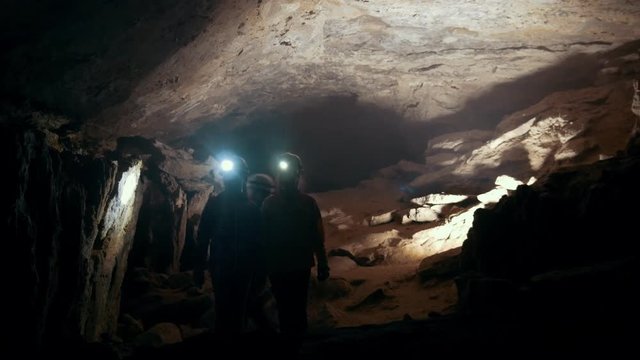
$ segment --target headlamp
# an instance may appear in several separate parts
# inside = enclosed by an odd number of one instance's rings
[[[234,170],[235,166],[234,162],[228,159],[226,159],[221,162],[221,170],[225,172],[230,172]]]
[[[279,169],[283,171],[286,171],[289,167],[289,163],[283,160],[282,159],[279,163]]]

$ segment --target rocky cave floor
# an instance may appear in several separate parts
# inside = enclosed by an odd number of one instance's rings
[[[451,223],[451,217],[466,212],[460,205],[445,222],[403,224],[395,214],[387,224],[371,226],[371,217],[364,223],[351,222],[348,216],[332,208],[324,211],[334,276],[323,284],[312,280],[310,300],[311,330],[296,357],[306,359],[395,356],[418,358],[433,355],[529,356],[551,354],[591,355],[600,353],[611,356],[632,350],[638,321],[636,284],[631,276],[638,268],[638,255],[623,256],[604,250],[588,264],[534,275],[526,281],[497,279],[486,275],[468,275],[468,257],[478,260],[488,255],[474,248],[479,240],[470,235],[472,244],[454,248],[419,261],[409,262],[410,255],[400,246],[373,246],[386,252],[349,248],[350,240],[392,231],[400,238],[421,229],[426,230]],[[224,356],[228,350],[236,356],[250,355],[283,357],[291,355],[277,336],[253,331],[232,342],[209,331],[213,323],[209,282],[202,290],[194,288],[190,271],[166,275],[138,268],[126,284],[118,337],[107,339],[101,344],[85,345],[74,350],[100,358],[154,359],[204,356]],[[512,191],[512,197],[486,207],[494,219],[487,223],[476,223],[475,234],[498,226],[506,234],[513,233],[512,217],[531,216],[534,223],[562,199],[587,198],[580,207],[603,223],[595,225],[598,230],[604,223],[616,226],[615,221],[628,222],[634,214],[617,214],[608,206],[620,195],[636,200],[638,192],[631,189],[640,173],[639,152],[589,165],[572,167],[543,179],[539,183]],[[357,208],[364,214],[377,213],[400,201],[393,194],[349,205],[347,192],[362,200],[363,192],[384,188],[384,181],[371,181],[353,189],[316,195],[324,210],[334,197],[351,213]],[[585,229],[575,229],[568,232],[582,238],[570,250],[580,256],[593,255],[595,241],[602,241],[601,234],[584,235]],[[498,261],[514,275],[522,266],[519,252],[506,248]],[[564,253],[567,249],[550,247],[538,256],[553,258],[554,253]],[[626,239],[620,239],[620,248],[638,248]],[[607,214],[593,214],[593,205],[603,206]],[[614,229],[609,236],[623,237],[625,229]],[[466,201],[466,209],[476,210],[477,203]],[[478,280],[472,285],[463,285],[468,278]],[[576,206],[567,201],[563,207]]]
[[[17,233],[6,251],[18,259],[16,283],[17,306],[6,308],[22,316],[14,331],[49,345],[43,355],[103,359],[148,359],[213,356],[227,349],[236,354],[281,355],[282,343],[275,337],[251,332],[234,344],[210,333],[213,323],[211,285],[195,289],[184,255],[192,247],[200,212],[212,191],[210,173],[215,164],[204,145],[229,134],[216,122],[253,124],[267,115],[307,124],[305,162],[331,179],[318,147],[342,161],[347,150],[351,156],[335,173],[351,168],[356,161],[375,160],[361,170],[365,173],[406,150],[411,159],[382,169],[354,187],[314,194],[324,219],[333,278],[322,284],[312,280],[309,312],[311,332],[301,347],[300,358],[387,357],[421,358],[436,354],[506,355],[511,357],[562,352],[590,355],[601,352],[609,357],[633,349],[638,332],[638,257],[636,204],[640,203],[640,145],[638,138],[625,145],[640,119],[629,110],[640,94],[631,84],[640,77],[640,42],[637,29],[638,7],[634,2],[514,1],[504,8],[466,0],[464,12],[440,0],[424,18],[432,29],[417,15],[425,2],[413,2],[408,11],[385,12],[395,1],[294,1],[220,2],[200,1],[192,8],[183,2],[161,4],[153,11],[133,3],[112,12],[142,14],[114,26],[101,42],[92,28],[103,29],[115,15],[96,10],[91,16],[43,16],[65,24],[14,48],[1,62],[9,70],[2,80],[8,94],[19,94],[0,105],[1,137],[10,181],[19,185],[9,190],[6,231]],[[322,121],[338,113],[321,111],[344,101],[353,110],[329,127]],[[375,115],[394,125],[407,120],[414,125],[395,133],[375,126]],[[363,132],[372,136],[359,143],[351,141]],[[78,343],[55,341],[77,336],[84,340]],[[82,36],[66,42],[68,32]],[[274,303],[265,304],[272,317]]]

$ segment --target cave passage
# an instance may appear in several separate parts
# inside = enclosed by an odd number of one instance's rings
[[[411,159],[421,161],[422,153],[413,151],[406,140],[406,122],[399,114],[372,104],[359,103],[357,97],[345,96],[335,96],[315,100],[282,109],[255,113],[242,125],[232,127],[233,119],[226,119],[206,126],[186,143],[194,147],[202,158],[226,151],[233,151],[246,159],[252,172],[273,173],[273,158],[282,152],[288,151],[301,155],[305,170],[305,191],[318,192],[355,186],[359,181],[370,178],[375,171],[398,162],[402,159]]]

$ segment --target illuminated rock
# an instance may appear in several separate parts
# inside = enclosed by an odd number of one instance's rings
[[[339,208],[333,208],[328,211],[321,211],[321,215],[325,222],[332,225],[336,226],[340,230],[345,230],[355,223],[354,222],[351,215],[347,215],[344,211]]]
[[[397,212],[395,210],[386,213],[370,217],[368,221],[369,226],[374,226],[388,223],[393,221],[394,214]]]
[[[523,182],[513,178],[507,175],[502,175],[498,177],[497,177],[495,181],[495,185],[502,188],[509,190],[516,190],[517,187],[524,184]]]
[[[484,204],[490,204],[499,202],[502,197],[508,195],[508,190],[503,188],[498,188],[491,190],[488,192],[481,194],[477,196],[478,201],[479,201]]]
[[[488,140],[492,138],[494,134],[494,131],[478,130],[469,130],[460,132],[448,133],[434,138],[429,141],[428,147],[428,151],[432,152],[435,150],[442,150],[460,153],[464,153],[479,147]]]
[[[345,256],[330,256],[328,260],[330,268],[332,272],[343,273],[352,269],[358,266],[354,260],[349,257]]]
[[[410,209],[407,218],[414,222],[432,222],[438,220],[438,213],[437,213],[429,207],[422,207],[420,208]],[[403,221],[404,223],[404,218]]]
[[[412,237],[414,251],[419,254],[424,258],[436,254],[461,246],[467,237],[467,234],[473,223],[474,213],[477,209],[483,208],[484,204],[479,204],[460,213],[450,217],[445,224],[428,229],[415,233]]]
[[[411,202],[420,205],[439,205],[454,204],[459,203],[469,198],[469,196],[465,195],[438,194],[431,194],[425,196],[412,199]]]
[[[436,214],[440,215],[442,214],[444,210],[447,205],[442,204],[440,205],[431,205],[430,207]]]

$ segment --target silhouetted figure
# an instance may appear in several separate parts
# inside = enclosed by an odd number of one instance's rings
[[[264,265],[264,261],[260,261],[257,268],[253,279],[249,296],[248,313],[249,318],[253,321],[258,331],[270,333],[275,332],[277,327],[276,320],[270,317],[267,312],[269,304],[273,297],[267,279],[267,273]],[[247,180],[247,194],[250,201],[260,208],[266,198],[273,194],[275,190],[275,181],[269,175],[263,174],[251,174]],[[264,255],[264,248],[260,254]]]
[[[250,202],[246,194],[245,184],[248,173],[248,168],[244,160],[238,157],[222,160],[221,165],[225,190],[218,195],[210,198],[203,211],[197,239],[198,253],[194,275],[196,285],[201,286],[204,281],[204,270],[208,267],[211,275],[215,299],[215,332],[222,334],[237,334],[245,332],[248,300],[251,284],[258,262],[260,234],[260,213],[258,207]],[[207,263],[207,251],[210,255]]]
[[[299,345],[307,329],[307,301],[310,272],[315,263],[314,255],[318,266],[317,274],[318,280],[323,281],[329,277],[329,270],[324,243],[324,234],[322,220],[316,201],[311,197],[299,191],[298,186],[302,170],[302,164],[300,158],[294,154],[286,153],[279,157],[277,183],[277,193],[265,199],[262,209],[267,267],[279,314],[280,330],[284,338]]]

